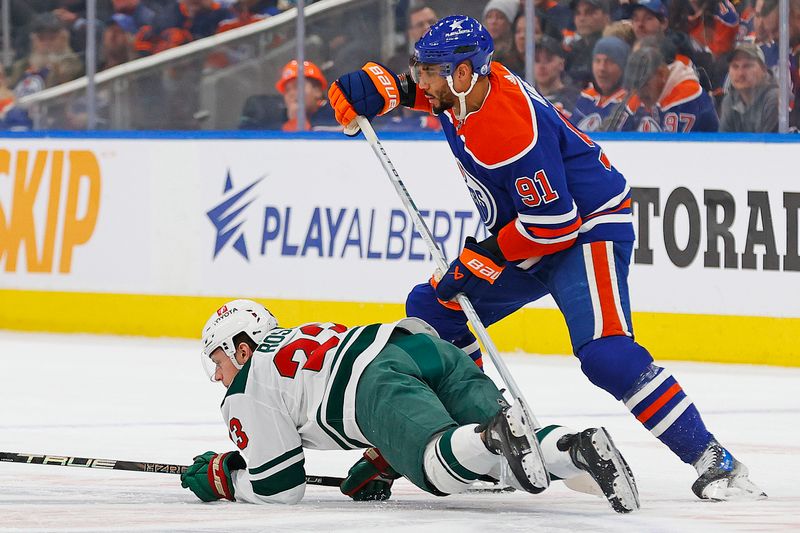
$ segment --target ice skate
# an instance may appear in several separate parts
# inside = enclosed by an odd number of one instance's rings
[[[693,465],[700,477],[692,484],[692,491],[701,499],[719,501],[764,499],[768,496],[748,478],[749,471],[746,466],[733,457],[728,450],[714,440]]]
[[[597,484],[604,495],[611,505],[614,511],[621,513],[628,513],[640,508],[638,490],[631,469],[614,444],[607,431],[602,428],[589,428],[579,433],[563,436],[558,443],[558,448],[564,451],[568,451],[573,462],[578,468],[587,472]]]
[[[478,429],[484,431],[486,447],[494,453],[502,456],[505,460],[501,463],[500,476],[500,485],[508,484],[515,488],[536,494],[544,490],[549,484],[549,474],[539,466],[531,446],[538,446],[533,427],[522,415],[520,407],[516,404],[512,406],[506,406],[484,427]]]

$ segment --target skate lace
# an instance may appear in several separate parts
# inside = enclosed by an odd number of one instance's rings
[[[710,469],[718,466],[721,461],[722,450],[720,446],[716,445],[712,445],[702,455],[695,465],[697,472],[701,475]]]
[[[736,461],[730,453],[723,447],[717,443],[709,447],[695,464],[696,470],[700,476],[712,470],[726,472],[730,472],[734,470]]]

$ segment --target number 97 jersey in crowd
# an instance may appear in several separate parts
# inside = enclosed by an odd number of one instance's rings
[[[398,328],[413,333],[436,333],[419,319],[404,319],[393,324],[379,324],[350,328],[334,323],[312,323],[290,329],[276,328],[271,330],[231,382],[221,406],[222,413],[233,441],[246,461],[247,468],[232,472],[236,499],[257,503],[293,503],[302,498],[305,488],[305,479],[303,447],[315,449],[346,449],[367,448],[371,446],[360,430],[355,417],[356,389],[362,372],[388,342],[393,331]]]

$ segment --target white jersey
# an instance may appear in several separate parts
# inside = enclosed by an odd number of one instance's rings
[[[355,414],[355,399],[358,382],[364,370],[386,344],[394,330],[398,328],[414,333],[436,334],[431,327],[419,319],[408,318],[392,324],[377,324],[352,328],[333,323],[313,323],[289,329],[272,329],[229,386],[221,407],[222,413],[232,439],[247,462],[247,469],[234,471],[232,476],[236,499],[256,503],[269,502],[292,503],[301,500],[305,487],[303,446],[314,449],[345,449],[366,448],[372,445],[358,427]]]

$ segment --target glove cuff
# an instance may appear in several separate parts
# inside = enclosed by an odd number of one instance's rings
[[[376,448],[369,448],[364,452],[363,457],[376,468],[379,472],[383,474],[388,473],[391,469],[391,467],[384,457],[380,453]]]
[[[384,115],[398,106],[400,102],[400,92],[398,86],[399,78],[387,68],[375,62],[368,62],[361,68],[367,74],[376,88],[383,98],[385,103],[384,107],[377,115]]]
[[[234,499],[234,489],[232,481],[226,461],[230,459],[235,459],[235,456],[239,456],[239,452],[228,452],[221,454],[216,454],[211,458],[207,472],[209,485],[216,495],[220,498],[224,498],[233,501]]]

